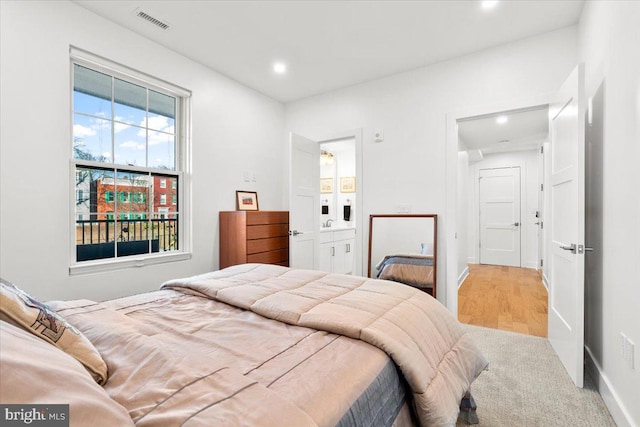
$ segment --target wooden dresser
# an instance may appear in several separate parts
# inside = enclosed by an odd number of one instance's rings
[[[220,268],[246,263],[256,263],[275,264],[289,267],[289,211],[221,211],[219,215],[220,237]]]

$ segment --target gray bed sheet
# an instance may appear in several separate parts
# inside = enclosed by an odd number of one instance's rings
[[[339,427],[378,426],[383,427],[404,424],[399,421],[402,408],[407,402],[406,384],[397,366],[390,359],[378,375],[348,410],[337,425]]]

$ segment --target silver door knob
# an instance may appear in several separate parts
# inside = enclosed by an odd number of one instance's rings
[[[569,245],[571,246],[565,246],[561,245],[560,248],[564,250],[571,251],[572,253],[576,253],[577,250],[576,245],[577,244],[573,243]]]
[[[513,225],[513,226],[517,226],[516,227],[520,225],[520,223],[519,222],[515,222]]]
[[[305,234],[302,232],[300,232],[296,230],[293,230],[288,233],[292,236],[296,236],[300,234]]]
[[[594,251],[594,248],[590,247],[585,247],[584,250],[585,252],[589,252]]]

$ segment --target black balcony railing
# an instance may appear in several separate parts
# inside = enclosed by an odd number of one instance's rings
[[[178,218],[162,218],[161,219],[109,220],[90,219],[90,220],[76,220],[76,249],[77,261],[111,258],[116,257],[116,244],[117,246],[117,257],[155,252],[178,250]]]

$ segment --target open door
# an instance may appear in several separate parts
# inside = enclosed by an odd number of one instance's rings
[[[549,292],[549,310],[548,333],[549,340],[575,384],[579,387],[583,387],[584,329],[584,237],[585,215],[584,197],[585,193],[584,156],[585,129],[584,116],[585,107],[584,94],[584,70],[581,64],[572,73],[559,91],[557,100],[550,106],[549,114],[550,120],[550,218],[549,259],[550,263]]]
[[[318,261],[318,255],[319,243],[318,238],[320,226],[319,216],[320,212],[319,204],[320,200],[320,147],[318,143],[298,135],[291,133],[290,138],[291,156],[289,188],[290,202],[290,266],[294,268],[311,269],[316,269]]]

